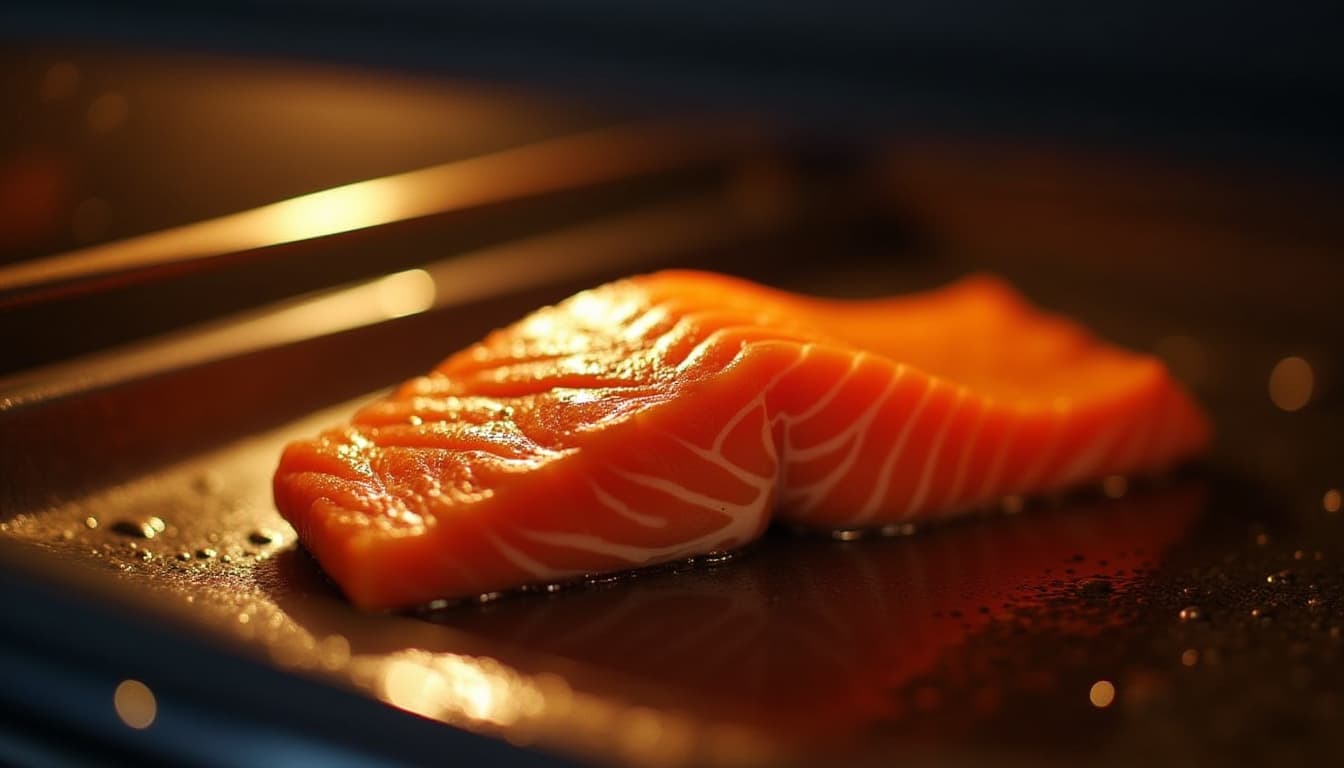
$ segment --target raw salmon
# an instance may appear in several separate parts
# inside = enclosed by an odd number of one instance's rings
[[[626,279],[586,291],[494,333],[355,414],[351,424],[287,446],[273,482],[277,506],[318,561],[355,604],[369,608],[399,607],[646,565],[740,547],[760,535],[772,518],[821,529],[890,525],[956,514],[1009,495],[1051,492],[1110,475],[1156,472],[1203,452],[1210,436],[1206,418],[1157,360],[1108,346],[1065,319],[1040,313],[999,280],[978,276],[926,294],[865,302],[808,298],[713,273],[673,271]]]

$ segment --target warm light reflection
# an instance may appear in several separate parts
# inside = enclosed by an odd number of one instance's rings
[[[1336,513],[1341,510],[1342,502],[1341,491],[1337,489],[1330,489],[1324,494],[1322,504],[1324,511],[1331,513]]]
[[[339,332],[442,306],[458,305],[599,272],[631,271],[658,255],[691,251],[744,234],[732,225],[725,226],[716,212],[717,203],[678,203],[445,259],[427,267],[333,291],[314,298],[285,302],[273,307],[155,339],[136,345],[33,371],[5,381],[14,396],[0,398],[0,408],[58,396],[109,381],[123,380]],[[23,280],[52,276],[48,270],[21,274],[0,265],[0,293],[10,278]],[[632,249],[634,240],[646,245]]]
[[[350,660],[351,651],[348,639],[341,635],[331,635],[317,644],[317,654],[320,665],[326,669],[338,670],[344,667]],[[240,614],[240,619],[247,614]]]
[[[1110,706],[1113,702],[1115,697],[1115,687],[1110,681],[1104,680],[1100,680],[1093,684],[1089,692],[1089,700],[1094,707],[1103,708]]]
[[[394,659],[387,664],[383,672],[382,691],[388,701],[399,708],[429,717],[436,717],[443,707],[443,699],[445,695],[440,679],[434,672],[418,662],[408,660]]]
[[[993,639],[1019,626],[1086,639],[1130,619],[1109,609],[1111,598],[1136,588],[1164,551],[1184,536],[1203,507],[1204,488],[1188,483],[1156,495],[1129,489],[1124,498],[954,527],[915,537],[870,537],[859,546],[812,537],[777,536],[749,554],[716,567],[712,574],[674,573],[651,575],[607,588],[577,588],[544,600],[523,597],[492,603],[487,610],[447,609],[432,618],[500,649],[519,648],[635,682],[641,691],[666,691],[693,708],[697,721],[745,727],[785,746],[841,744],[883,720],[960,705],[981,695],[968,689],[961,671],[1004,658]],[[633,715],[628,726],[606,728],[664,753],[682,739],[666,718],[655,724]],[[984,712],[962,712],[967,719],[994,715],[997,694],[991,694]],[[634,698],[643,705],[661,704],[656,698]],[[571,711],[564,722],[577,723],[582,715]],[[545,717],[553,716],[548,697]]]
[[[1285,411],[1292,412],[1300,410],[1307,405],[1312,396],[1314,388],[1314,376],[1312,368],[1305,359],[1295,356],[1289,356],[1277,362],[1270,373],[1268,384],[1270,398],[1276,406]]]
[[[121,682],[114,691],[114,707],[118,716],[126,726],[137,730],[148,728],[155,721],[157,713],[157,705],[155,697],[150,688],[142,682],[134,679],[128,679]]]
[[[373,291],[377,305],[384,315],[389,319],[413,314],[425,311],[434,305],[436,297],[436,284],[430,273],[422,269],[413,269],[386,276],[374,283]]]
[[[250,223],[264,236],[280,243],[317,236],[331,235],[371,226],[399,218],[407,211],[405,188],[382,179],[334,188],[298,197],[257,210],[256,220]]]
[[[519,745],[537,741],[553,745],[564,744],[581,753],[617,750],[618,762],[640,765],[676,765],[699,762],[697,755],[714,754],[733,764],[761,764],[774,751],[756,732],[732,725],[699,726],[677,711],[646,706],[633,706],[619,700],[577,693],[563,676],[551,673],[528,675],[494,659],[414,649],[398,652],[389,657],[352,658],[354,678],[368,674],[369,685],[388,703],[420,715],[470,729],[492,731]]]
[[[425,311],[434,305],[438,293],[435,279],[425,270],[415,269],[394,274],[349,288],[334,291],[314,299],[298,302],[289,306],[215,332],[221,346],[236,345],[244,340],[276,344],[318,333],[334,333],[372,323]],[[208,349],[212,340],[197,338],[194,347],[199,350]]]
[[[331,235],[609,181],[675,167],[722,150],[722,138],[710,140],[694,131],[634,125],[580,134],[423,169],[337,187],[205,221],[24,262],[0,266],[0,291],[30,290],[165,264],[178,264]],[[112,130],[127,120],[131,109],[124,96],[108,91],[92,101],[86,119],[89,129],[97,134]],[[53,75],[52,94],[63,93],[71,76],[63,71]]]
[[[549,313],[542,312],[535,315],[527,320],[522,327],[522,331],[526,336],[542,338],[552,335],[555,330],[555,318]]]
[[[542,709],[543,696],[535,684],[491,659],[447,654],[436,655],[421,651],[408,651],[387,663],[382,672],[381,688],[386,699],[395,706],[429,717],[453,720],[465,719],[499,725],[510,725],[522,718],[535,715]]]
[[[557,395],[560,400],[571,405],[581,405],[596,402],[601,399],[601,395],[592,390],[586,389],[574,389],[572,390],[557,390]]]

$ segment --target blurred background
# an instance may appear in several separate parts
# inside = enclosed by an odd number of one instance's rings
[[[5,307],[28,306],[7,323],[5,370],[11,371],[260,303],[707,188],[715,172],[741,175],[738,199],[793,221],[816,214],[817,203],[845,196],[826,216],[864,227],[887,263],[944,253],[993,270],[1050,272],[1104,287],[1135,276],[1144,301],[1245,316],[1246,302],[1269,301],[1279,312],[1331,302],[1344,160],[1338,100],[1344,61],[1327,30],[1337,15],[1323,4],[1264,13],[1180,1],[1086,9],[1041,0],[1008,11],[971,3],[768,4],[756,2],[626,4],[591,0],[556,8],[547,3],[275,3],[14,3],[2,10],[5,123],[0,129],[0,260],[10,265],[78,251],[64,269],[0,274]],[[660,126],[669,157],[657,168],[629,163],[596,175],[549,169],[487,199],[444,199],[358,221],[330,205],[309,206],[309,231],[210,242],[210,259],[179,245],[100,252],[95,246],[248,210],[335,187],[630,124]],[[107,291],[113,282],[120,293],[45,312],[32,309],[36,296]],[[331,229],[414,231],[422,239],[332,239]],[[323,241],[322,267],[279,241]],[[71,318],[119,312],[116,329]],[[168,290],[139,287],[152,274]],[[694,132],[696,148],[672,153]]]
[[[44,705],[0,694],[21,729],[0,729],[0,756],[25,754],[78,763],[108,750],[199,761],[250,732],[224,728],[267,696],[314,707],[306,719],[282,707],[280,754],[417,760],[446,743],[447,726],[426,731],[365,709],[369,696],[328,700],[296,679],[356,691],[470,731],[500,734],[499,724],[461,704],[403,695],[414,648],[467,649],[494,664],[470,673],[499,683],[502,697],[539,674],[617,714],[546,709],[521,739],[550,751],[493,751],[496,741],[451,741],[463,755],[559,762],[733,761],[793,752],[806,704],[815,693],[841,689],[826,737],[850,739],[845,759],[870,764],[893,756],[1066,763],[1104,742],[1113,760],[1181,754],[1191,761],[1336,754],[1330,723],[1343,708],[1339,626],[1344,623],[1344,532],[1339,527],[1344,323],[1344,54],[1329,4],[1256,9],[1183,0],[1083,6],[1037,0],[1010,7],[955,2],[10,2],[0,9],[0,516],[13,629],[0,631],[3,664],[26,680],[48,675],[81,649],[69,638],[96,630],[112,640]],[[722,269],[795,290],[840,296],[884,295],[936,285],[981,270],[1004,275],[1037,302],[1160,358],[1212,410],[1219,436],[1211,469],[1194,490],[1137,502],[1152,535],[1056,522],[1024,544],[1020,532],[967,534],[920,546],[886,542],[891,560],[778,540],[722,580],[653,581],[620,597],[571,597],[536,616],[523,603],[436,618],[355,617],[282,533],[268,546],[280,562],[196,565],[194,551],[248,551],[248,533],[278,523],[265,476],[284,437],[312,427],[324,407],[366,395],[423,369],[497,325],[605,278],[669,266]],[[951,633],[930,618],[985,607],[912,586],[927,569],[1003,603],[1041,605],[1037,589],[1072,556],[1154,574],[1109,597],[1118,618],[1088,614],[1097,594],[1049,586],[1067,615],[1001,633],[969,621]],[[694,622],[716,616],[726,588],[734,609],[779,640],[764,679],[696,670],[697,654],[663,666],[642,656],[639,628],[665,612]],[[820,584],[868,584],[878,595],[909,594],[916,609],[876,621],[875,608],[843,619],[828,639],[861,663],[828,673],[808,666],[805,635],[787,610],[824,615],[793,569]],[[135,741],[104,704],[127,668],[201,718],[191,724],[162,719],[156,742]],[[139,520],[153,509],[179,537],[146,559],[99,520]],[[1096,697],[1069,694],[1026,669],[1001,671],[1003,646],[1088,693],[1138,702],[1108,721]],[[201,663],[230,666],[255,692],[210,702]],[[613,658],[566,640],[571,629],[609,611]],[[681,710],[713,725],[751,726],[750,750],[740,735],[692,737]],[[1266,574],[1306,566],[1287,593],[1264,594]],[[240,616],[278,616],[276,634],[240,633]],[[965,546],[1027,552],[965,565]],[[327,665],[323,637],[341,637],[347,658]],[[923,648],[922,662],[892,661],[890,647]],[[91,740],[88,752],[52,746],[73,732]],[[1060,725],[1027,724],[1017,711],[1049,711]],[[1189,602],[1219,620],[1185,622]],[[184,626],[208,641],[178,650]],[[524,630],[530,619],[555,636],[543,641]],[[1088,646],[1100,625],[1120,639]]]

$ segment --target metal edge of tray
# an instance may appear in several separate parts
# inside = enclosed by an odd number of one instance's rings
[[[6,482],[0,484],[0,515],[10,515],[78,494],[161,461],[313,409],[386,386],[428,368],[448,353],[533,309],[601,280],[672,264],[716,266],[772,257],[798,241],[775,243],[773,252],[743,246],[811,226],[797,199],[789,195],[744,200],[731,182],[709,192],[448,258],[339,289],[314,294],[66,362],[26,371],[0,379],[0,450]]]

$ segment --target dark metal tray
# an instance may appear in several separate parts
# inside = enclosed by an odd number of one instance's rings
[[[994,515],[904,536],[847,541],[775,531],[733,559],[411,615],[368,614],[352,610],[305,554],[270,503],[270,476],[283,442],[341,420],[357,403],[526,310],[609,274],[669,263],[720,266],[790,287],[835,293],[884,293],[939,279],[980,263],[956,258],[876,262],[831,238],[834,263],[790,259],[818,245],[714,200],[676,204],[348,289],[397,292],[429,280],[438,299],[337,330],[319,324],[284,338],[266,334],[220,355],[187,354],[207,337],[194,330],[151,345],[9,380],[0,414],[0,577],[6,608],[3,708],[12,727],[0,742],[72,760],[115,750],[164,760],[230,764],[288,755],[418,762],[479,759],[650,764],[789,762],[1004,764],[1285,762],[1338,755],[1344,684],[1344,515],[1330,512],[1329,488],[1339,488],[1340,398],[1328,388],[1334,357],[1317,354],[1315,399],[1301,414],[1278,411],[1263,394],[1266,369],[1295,343],[1329,351],[1330,328],[1257,322],[1253,334],[1208,304],[1186,308],[1139,270],[1090,290],[1065,267],[1023,259],[1006,270],[1033,295],[1136,347],[1157,343],[1179,368],[1216,373],[1192,379],[1220,428],[1220,445],[1207,466],[1164,479],[1112,483],[1057,500],[1010,501]],[[120,724],[113,689],[124,678],[141,679],[157,696],[156,723],[142,732]],[[581,253],[591,266],[466,296],[452,289],[537,264],[542,252],[558,263]],[[349,292],[312,298],[219,326],[235,334],[303,316],[304,302],[337,302]]]

